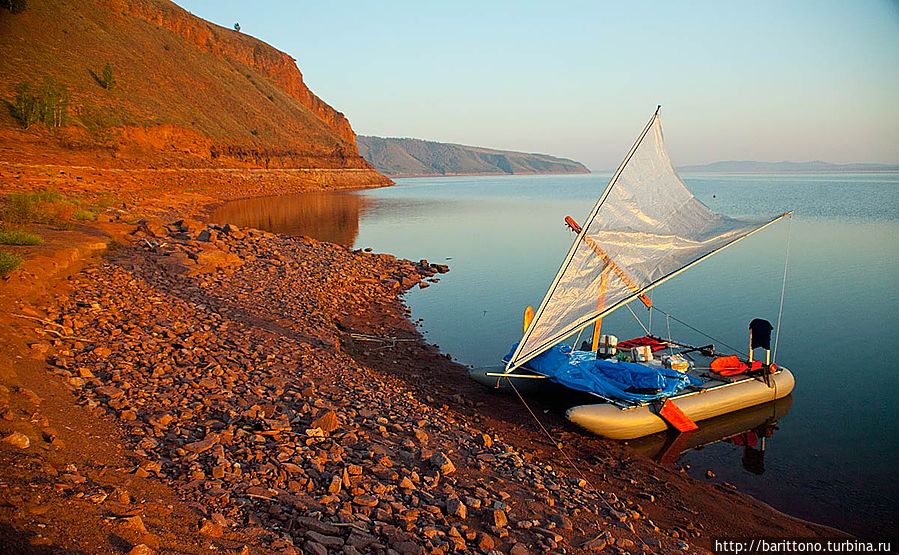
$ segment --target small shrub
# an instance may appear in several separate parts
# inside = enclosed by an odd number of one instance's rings
[[[93,211],[85,209],[77,209],[73,215],[74,219],[81,221],[96,221],[96,215]]]
[[[37,234],[22,230],[16,229],[8,229],[6,230],[0,230],[0,244],[9,245],[17,245],[21,246],[30,245],[38,245],[43,243],[43,239]]]
[[[5,276],[20,266],[22,262],[22,258],[14,254],[0,250],[0,276]]]
[[[116,82],[112,66],[109,62],[106,62],[102,69],[101,75],[103,86],[107,91],[110,90],[115,86]]]
[[[93,201],[89,201],[73,196],[68,196],[53,190],[42,191],[16,193],[10,194],[0,206],[0,219],[12,225],[20,225],[32,223],[52,225],[64,229],[69,228],[74,221],[95,221],[100,210],[116,202],[116,196],[107,195]]]
[[[61,194],[54,191],[40,191],[27,193],[14,193],[8,196],[4,214],[4,220],[14,224],[39,223],[55,225],[65,225],[71,218],[74,212],[74,205]]]
[[[256,129],[252,129],[250,132],[250,134],[254,136],[258,136],[259,134],[258,130]]]
[[[117,197],[111,194],[103,194],[94,204],[95,206],[102,209],[108,208],[117,204],[119,201]]]

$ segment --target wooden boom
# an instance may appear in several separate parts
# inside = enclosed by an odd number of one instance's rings
[[[594,239],[585,234],[583,239],[593,250],[596,255],[599,256],[632,291],[637,292],[642,288],[616,263],[602,249]],[[565,216],[565,222],[569,228],[576,233],[581,233],[581,226],[570,216]],[[642,294],[638,297],[647,308],[652,308],[652,302],[646,294]]]

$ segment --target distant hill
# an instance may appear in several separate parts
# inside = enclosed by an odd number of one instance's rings
[[[684,166],[679,167],[677,171],[697,173],[767,173],[790,172],[863,172],[886,171],[899,171],[899,164],[860,163],[838,164],[820,161],[796,162],[785,161],[775,162],[745,161],[719,161],[707,164]]]
[[[168,0],[28,0],[25,10],[15,14],[0,8],[0,99],[6,103],[0,111],[0,160],[28,162],[75,163],[193,167],[198,166],[349,169],[387,184],[359,155],[349,120],[310,91],[292,57],[253,37],[200,19]],[[51,82],[67,91],[68,113],[59,127],[38,123],[27,129],[13,115],[17,88],[27,82],[35,93]],[[107,64],[115,85],[107,86],[104,68]]]
[[[392,177],[409,176],[489,174],[572,174],[589,173],[589,169],[582,164],[573,160],[541,154],[525,153],[408,138],[385,138],[370,136],[357,136],[357,144],[361,155],[380,172]]]

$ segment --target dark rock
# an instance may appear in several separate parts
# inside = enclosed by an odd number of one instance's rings
[[[454,465],[447,455],[441,451],[436,451],[430,458],[431,464],[440,470],[443,475],[448,475],[454,473],[456,469]]]
[[[446,503],[447,514],[463,519],[467,518],[467,509],[464,503],[457,497],[450,497]]]
[[[344,545],[344,540],[340,537],[327,535],[311,530],[307,530],[306,537],[313,541],[325,546],[339,547]]]

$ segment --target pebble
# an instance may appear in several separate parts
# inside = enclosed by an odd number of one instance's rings
[[[430,460],[431,464],[440,470],[443,475],[449,475],[455,472],[456,468],[453,463],[447,455],[441,451],[438,451],[431,456]]]
[[[19,432],[14,432],[4,437],[2,441],[5,443],[12,445],[21,449],[28,449],[31,443],[29,437]]]

